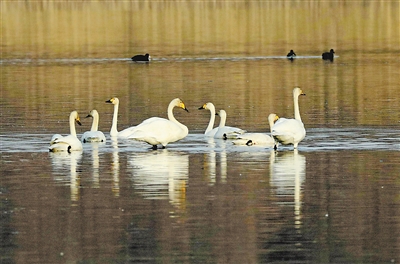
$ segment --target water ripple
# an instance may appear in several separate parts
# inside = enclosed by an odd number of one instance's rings
[[[299,144],[299,151],[318,151],[341,150],[400,150],[400,145],[398,131],[393,129],[388,129],[366,128],[361,129],[357,128],[335,129],[313,128],[315,129],[308,129],[306,138]],[[207,153],[211,151],[218,152],[264,152],[268,148],[261,146],[234,146],[231,141],[227,141],[216,139],[207,139],[201,134],[189,134],[186,138],[178,142],[172,143],[167,146],[168,150],[183,151],[189,153]],[[1,152],[47,152],[50,139],[52,135],[44,134],[4,134],[0,136]],[[149,151],[150,146],[144,143],[130,140],[118,140],[118,152],[142,152]],[[109,139],[106,144],[99,145],[99,151],[104,152],[113,152],[112,142]],[[279,149],[286,150],[292,150],[293,146],[279,146]],[[84,151],[92,148],[91,144],[84,144]]]

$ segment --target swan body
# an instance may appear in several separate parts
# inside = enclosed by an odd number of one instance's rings
[[[279,143],[286,145],[293,144],[295,149],[297,148],[299,142],[305,138],[306,133],[303,122],[302,122],[299,109],[298,98],[301,95],[305,95],[300,88],[296,87],[293,91],[294,108],[295,118],[293,119],[281,118],[273,125],[272,130],[272,135],[274,138],[276,143],[274,148],[276,149]]]
[[[118,112],[119,106],[119,99],[115,97],[108,100],[107,99],[106,103],[110,103],[114,105],[114,111],[113,115],[112,124],[110,132],[110,136],[113,137],[124,138],[128,138],[132,133],[135,127],[136,126],[129,127],[123,130],[118,132],[117,127]]]
[[[225,110],[219,110],[217,114],[218,115],[220,116],[220,123],[218,127],[218,131],[215,133],[214,138],[231,139],[236,139],[238,135],[243,134],[246,132],[246,131],[236,127],[225,126],[227,115]]]
[[[233,141],[233,144],[238,145],[246,145],[251,146],[255,145],[270,146],[274,146],[275,142],[274,138],[266,133],[245,133],[241,135],[237,137],[237,139]],[[268,119],[270,128],[271,130],[273,126],[275,121],[279,119],[278,115],[271,113],[268,117]]]
[[[106,140],[104,133],[100,131],[98,131],[99,115],[97,111],[93,109],[86,117],[92,117],[93,119],[91,130],[89,131],[84,132],[84,133],[81,138],[81,140],[83,143],[90,142],[105,142]]]
[[[188,128],[176,120],[173,114],[173,107],[179,107],[183,109],[188,112],[187,108],[182,100],[178,98],[171,101],[168,107],[168,119],[158,117],[154,117],[144,120],[143,122],[136,126],[129,138],[137,140],[146,142],[151,145],[153,149],[157,149],[157,145],[161,144],[164,149],[168,143],[174,142],[184,138],[188,135]]]
[[[75,126],[75,122],[81,125],[79,116],[77,111],[72,111],[70,114],[69,118],[70,130],[70,134],[66,136],[63,136],[59,134],[56,134],[52,136],[49,148],[49,151],[52,152],[66,151],[67,152],[76,151],[80,151],[83,149],[80,141],[77,137]]]
[[[219,127],[213,128],[215,120],[216,111],[215,110],[215,106],[210,102],[207,103],[203,105],[204,106],[199,107],[199,110],[205,109],[210,111],[210,115],[211,114],[209,123],[205,131],[204,135],[207,137],[214,137],[218,130],[218,128]]]

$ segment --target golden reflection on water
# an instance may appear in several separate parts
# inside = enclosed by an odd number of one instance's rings
[[[274,55],[285,54],[293,47],[303,53],[320,55],[322,50],[332,47],[341,50],[375,50],[376,42],[384,49],[393,49],[399,46],[400,33],[397,26],[399,22],[399,2],[372,1],[363,3],[344,1],[340,2],[320,1],[301,3],[285,1],[237,2],[159,2],[150,1],[140,2],[123,1],[91,2],[87,3],[46,1],[18,2],[4,1],[2,5],[2,36],[3,58],[45,58],[98,57],[103,58],[124,57],[129,58],[132,54],[148,52],[156,57],[225,54],[270,54]]]
[[[392,109],[400,109],[400,102],[396,99],[400,83],[397,77],[400,67],[396,54],[400,45],[400,33],[396,25],[400,24],[399,2],[331,2],[327,1],[299,3],[283,2],[181,2],[177,3],[137,2],[78,3],[73,2],[2,2],[2,95],[5,100],[4,108],[13,107],[18,111],[14,116],[0,117],[1,124],[30,127],[37,126],[42,115],[51,115],[51,122],[62,120],[66,109],[88,111],[113,95],[118,95],[123,102],[121,124],[137,124],[146,116],[162,113],[171,97],[180,97],[196,106],[203,101],[211,101],[220,108],[234,108],[227,114],[234,117],[233,122],[247,126],[257,124],[272,111],[286,115],[292,114],[285,89],[300,85],[310,96],[305,103],[305,123],[312,127],[322,125],[341,125],[342,121],[351,122],[361,125],[396,125],[400,116],[392,114]],[[275,59],[231,60],[235,57],[284,56],[290,48],[300,55],[316,56],[333,47],[339,56],[334,63],[324,63],[316,59],[299,59],[292,63]],[[137,65],[119,59],[129,59],[133,54],[149,52],[156,60],[150,65]],[[189,123],[198,118],[186,117],[191,130],[198,131],[201,125]],[[107,112],[103,110],[100,121],[105,127]],[[192,60],[216,57],[226,60]],[[110,59],[101,61],[84,61],[91,58]],[[177,58],[184,58],[190,61],[173,61]],[[73,58],[81,59],[77,61],[67,60]],[[23,61],[30,57],[33,61]]]

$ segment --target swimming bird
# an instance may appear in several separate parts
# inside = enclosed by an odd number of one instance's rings
[[[131,61],[140,62],[149,62],[151,58],[151,56],[147,53],[144,55],[136,55],[131,58],[133,60]]]
[[[105,142],[106,140],[104,133],[100,131],[98,131],[99,115],[97,110],[94,109],[90,111],[90,112],[86,117],[86,118],[91,117],[93,118],[92,126],[90,131],[87,131],[82,135],[81,140],[83,143],[92,142]]]
[[[168,143],[174,142],[184,138],[188,135],[188,128],[175,119],[173,112],[173,107],[179,107],[183,109],[188,112],[188,110],[182,100],[178,98],[174,98],[170,103],[167,111],[168,115],[168,119],[158,117],[154,117],[144,120],[143,122],[136,126],[129,138],[137,140],[146,142],[151,145],[153,150],[157,149],[157,145],[161,144],[164,149]]]
[[[210,102],[209,102],[198,108],[200,110],[205,109],[210,111],[210,118],[209,123],[204,133],[206,137],[214,137],[214,136],[218,130],[218,127],[214,128],[213,128],[215,120],[216,111],[215,110],[215,106]]]
[[[237,137],[237,139],[233,141],[233,144],[238,145],[246,145],[251,146],[255,145],[270,146],[274,146],[275,142],[274,138],[266,133],[245,133]],[[268,120],[270,129],[272,129],[272,128],[274,124],[279,118],[276,114],[272,113],[268,116]]]
[[[281,118],[276,122],[272,128],[272,135],[276,141],[274,148],[277,149],[278,143],[285,145],[293,144],[295,149],[297,148],[299,142],[305,138],[306,133],[303,122],[302,122],[299,109],[298,98],[301,95],[305,95],[302,90],[298,87],[293,89],[294,112],[295,118],[293,119]]]
[[[328,52],[326,52],[322,53],[322,59],[324,60],[328,60],[333,61],[334,59],[334,53],[335,53],[333,49],[332,49]]]
[[[293,50],[289,50],[291,51],[287,54],[287,58],[291,60],[293,60],[296,56],[295,52]]]
[[[110,103],[114,105],[114,111],[113,115],[112,124],[110,132],[110,136],[112,137],[127,138],[132,132],[135,127],[134,126],[130,127],[127,128],[119,132],[118,133],[117,126],[118,113],[119,105],[119,99],[116,97],[114,97],[104,102],[109,103]]]
[[[66,136],[61,136],[63,135],[57,134],[53,135],[50,143],[49,150],[51,152],[66,151],[70,153],[72,151],[79,151],[83,149],[82,146],[81,142],[77,137],[75,126],[75,122],[81,125],[80,119],[77,111],[72,111],[69,116],[70,134]]]
[[[227,116],[226,111],[224,110],[220,110],[215,114],[219,116],[220,116],[220,122],[218,127],[218,131],[215,133],[214,138],[227,139],[233,139],[237,138],[238,135],[243,134],[247,131],[236,127],[226,126],[225,127]]]

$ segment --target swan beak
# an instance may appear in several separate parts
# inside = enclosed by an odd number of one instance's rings
[[[179,107],[183,109],[188,112],[189,112],[184,103],[182,102],[180,102],[179,105]]]
[[[207,104],[205,104],[197,109],[200,109],[198,110],[207,109]]]
[[[93,117],[91,116],[93,115],[89,114],[84,118],[86,118]]]
[[[114,99],[115,98],[112,98],[106,101],[104,102],[109,103],[113,103]]]
[[[276,114],[274,121],[277,121],[279,118],[278,114],[277,116]]]
[[[82,125],[79,119],[80,118],[76,119],[76,123],[81,126]]]

